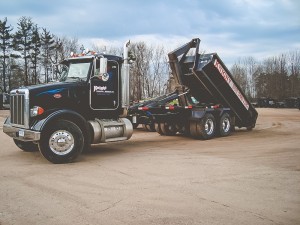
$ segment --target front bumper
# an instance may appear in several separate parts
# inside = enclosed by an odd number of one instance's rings
[[[31,130],[24,129],[22,128],[14,127],[10,124],[8,123],[4,123],[3,126],[3,132],[7,134],[9,136],[15,139],[17,139],[23,141],[39,141],[40,139],[40,132]]]

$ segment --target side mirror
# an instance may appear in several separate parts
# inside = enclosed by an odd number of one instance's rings
[[[107,58],[100,58],[100,74],[106,74],[107,72]]]

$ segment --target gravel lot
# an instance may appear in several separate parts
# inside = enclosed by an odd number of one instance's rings
[[[51,164],[41,156],[39,152],[29,153],[20,151],[10,138],[2,132],[2,124],[9,111],[0,111],[0,225],[15,224],[26,225],[41,224],[45,225],[62,224],[101,224],[105,225],[118,224],[124,225],[193,224],[256,224],[278,224],[291,225],[300,224],[300,109],[258,109],[259,116],[256,128],[250,132],[240,128],[232,136],[205,141],[197,140],[181,136],[163,137],[156,133],[147,132],[140,129],[135,130],[133,137],[129,141],[99,145],[93,148],[92,152],[81,155],[75,163],[59,165]]]

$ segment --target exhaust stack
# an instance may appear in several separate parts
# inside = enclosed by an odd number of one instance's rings
[[[129,106],[129,68],[128,51],[130,43],[130,40],[128,40],[128,41],[124,43],[124,51],[123,55],[124,57],[124,61],[122,69],[122,104],[122,108],[124,108],[124,114],[125,112]]]

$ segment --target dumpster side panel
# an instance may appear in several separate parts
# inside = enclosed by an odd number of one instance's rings
[[[232,111],[233,111],[237,118],[236,125],[242,127],[254,127],[256,122],[257,116],[257,112],[255,109],[247,99],[245,95],[233,78],[230,72],[226,67],[217,54],[211,54],[211,59],[205,63],[201,63],[201,59],[199,62],[196,71],[194,71],[194,75],[199,78],[208,91],[212,94],[213,98],[217,100],[221,104],[226,107],[230,107]]]

